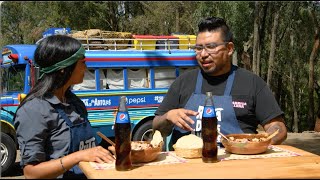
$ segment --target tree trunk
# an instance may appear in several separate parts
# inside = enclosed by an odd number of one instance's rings
[[[293,132],[298,133],[299,131],[299,124],[298,113],[296,104],[296,100],[295,83],[295,79],[293,71],[293,66],[289,66],[290,80],[289,82],[290,86],[290,91],[292,103],[293,113]],[[292,32],[290,35],[291,57],[291,60],[295,61],[297,59],[294,59],[295,55],[294,44],[294,36]],[[296,63],[291,63],[294,64]]]
[[[314,129],[314,131],[319,132],[320,132],[320,106],[318,103],[318,107],[316,121]],[[318,98],[318,102],[320,102],[320,87],[316,81],[315,84],[315,90]]]
[[[249,40],[243,44],[243,50],[241,54],[241,59],[244,64],[244,68],[250,71],[252,70],[251,62],[251,58],[249,53],[248,52],[249,49],[252,45],[252,37],[253,36],[249,37]]]
[[[260,66],[261,48],[260,40],[260,36],[259,34],[258,48],[257,49],[256,64],[256,73],[259,77],[260,75],[260,68],[261,64]]]
[[[278,103],[280,103],[282,91],[284,89],[283,86],[283,79],[282,74],[278,73],[276,75],[276,81],[277,85],[275,89],[274,96],[275,94],[275,98]]]
[[[257,59],[259,48],[260,37],[259,36],[259,30],[260,16],[259,18],[260,12],[259,14],[260,8],[260,3],[259,1],[255,1],[254,18],[254,23],[253,42],[253,55],[252,68],[252,72],[256,74],[257,74]]]
[[[261,52],[263,45],[263,41],[265,29],[265,23],[266,15],[268,4],[268,2],[262,2],[260,6],[262,6],[259,10],[259,19],[258,40],[258,44],[256,62],[256,74],[260,76],[261,74],[261,56]]]
[[[314,131],[316,132],[320,132],[320,110],[317,114],[317,118],[316,119]]]
[[[268,64],[267,82],[268,86],[271,87],[272,72],[273,70],[275,59],[274,61],[275,56],[276,44],[276,33],[278,26],[279,14],[278,9],[276,9],[274,15],[274,19],[273,23],[272,32],[271,44],[269,57]]]
[[[299,131],[299,122],[298,113],[296,105],[296,98],[295,94],[296,95],[294,83],[295,79],[293,73],[293,71],[292,66],[289,66],[290,76],[290,86],[291,92],[290,90],[292,102],[293,114],[293,132],[298,133]]]
[[[318,24],[314,10],[313,8],[309,13],[314,23],[315,27],[315,38],[313,47],[309,60],[309,83],[308,87],[309,91],[309,113],[308,111],[309,119],[308,123],[309,125],[309,130],[314,130],[315,123],[314,114],[314,99],[313,95],[314,89],[314,62],[318,53],[319,47],[319,33],[320,29]]]

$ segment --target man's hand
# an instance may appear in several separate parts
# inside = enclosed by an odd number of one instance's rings
[[[194,111],[181,108],[179,109],[174,109],[169,111],[165,114],[165,118],[169,121],[170,121],[174,124],[182,129],[189,131],[193,131],[193,129],[188,125],[190,124],[194,124],[194,121],[188,116],[195,116],[199,114],[199,112]]]
[[[271,134],[278,130],[279,130],[279,133],[271,139],[271,144],[280,144],[284,141],[286,140],[287,136],[287,129],[284,122],[283,118],[279,116],[273,119],[263,126],[263,127],[266,132],[266,133]]]

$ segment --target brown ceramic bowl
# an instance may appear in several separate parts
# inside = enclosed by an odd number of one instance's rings
[[[152,145],[147,141],[132,141],[131,148],[131,159],[132,163],[143,163],[150,162],[156,160],[158,156],[162,150],[162,147],[163,143],[159,144],[161,145],[157,147],[152,147]]]
[[[267,140],[266,139],[267,135],[269,134],[230,134],[225,136],[230,140],[230,136],[234,138],[234,140],[228,141],[224,138],[221,138],[221,141],[227,152],[235,154],[258,154],[266,152],[271,142],[271,139]]]

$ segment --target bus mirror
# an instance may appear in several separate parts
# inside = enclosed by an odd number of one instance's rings
[[[18,54],[11,54],[7,57],[13,61],[11,62],[17,63],[19,58]]]

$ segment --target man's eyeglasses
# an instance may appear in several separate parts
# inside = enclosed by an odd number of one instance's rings
[[[221,45],[224,45],[230,42],[224,42],[222,43],[210,43],[203,45],[205,46],[201,45],[196,45],[192,47],[191,48],[197,53],[201,53],[204,48],[207,52],[208,53],[214,53],[216,52],[216,48]]]

